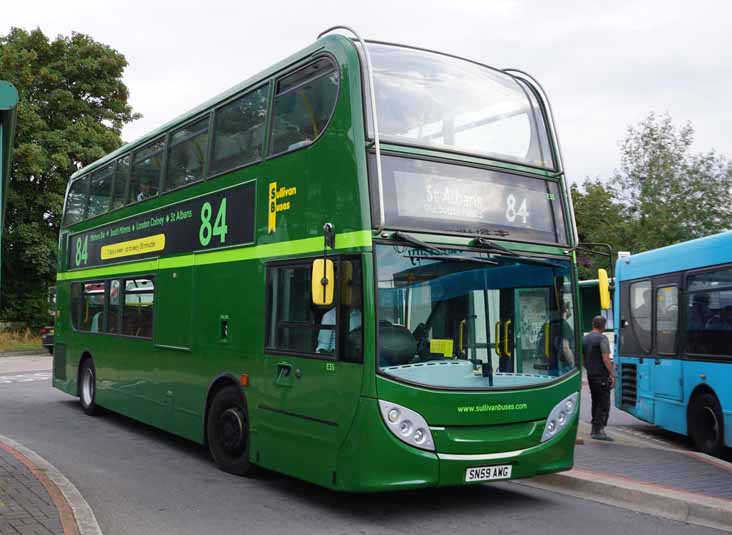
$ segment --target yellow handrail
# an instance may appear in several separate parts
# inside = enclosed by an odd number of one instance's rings
[[[501,357],[503,356],[500,345],[500,330],[501,322],[500,320],[496,322],[495,327],[495,349],[498,356]]]
[[[460,321],[459,328],[459,346],[461,355],[463,354],[464,346],[463,340],[464,336],[463,337],[466,320],[465,319]]]
[[[511,353],[509,350],[509,328],[512,323],[512,320],[508,320],[505,322],[504,331],[504,345],[505,357],[509,358],[511,357]]]

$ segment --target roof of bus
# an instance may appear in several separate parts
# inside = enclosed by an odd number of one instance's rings
[[[343,42],[351,42],[351,40],[339,34],[331,34],[320,39],[272,66],[260,72],[203,103],[171,120],[156,129],[108,154],[96,161],[75,172],[70,178],[71,181],[93,169],[112,161],[117,157],[149,142],[179,125],[181,125],[250,87],[254,87],[270,78],[274,74],[323,49],[330,43]]]
[[[732,231],[726,231],[721,233],[637,254],[624,258],[618,259],[616,266],[616,280],[626,280],[652,276],[725,263],[732,262]]]

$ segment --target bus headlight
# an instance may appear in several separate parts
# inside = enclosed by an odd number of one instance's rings
[[[572,419],[578,408],[578,393],[574,393],[563,400],[554,407],[547,418],[544,432],[541,439],[542,443],[556,436]]]
[[[426,422],[422,416],[416,412],[400,405],[386,401],[379,400],[379,406],[382,417],[388,428],[397,438],[410,445],[425,450],[434,451],[435,449],[432,435]]]

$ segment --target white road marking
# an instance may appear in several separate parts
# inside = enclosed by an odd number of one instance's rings
[[[22,383],[40,381],[50,381],[52,377],[52,373],[50,372],[39,372],[27,374],[0,375],[0,384]]]

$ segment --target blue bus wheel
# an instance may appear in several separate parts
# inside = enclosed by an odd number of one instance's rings
[[[715,395],[711,393],[703,393],[694,397],[690,403],[688,415],[688,423],[689,435],[695,448],[704,453],[715,456],[721,456],[724,450],[724,428],[721,407]]]

